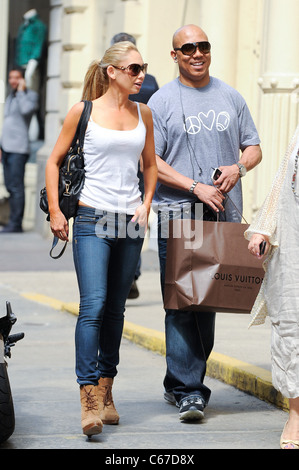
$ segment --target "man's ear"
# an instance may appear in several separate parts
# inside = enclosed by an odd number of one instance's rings
[[[171,54],[170,52],[172,59],[175,61],[173,62],[177,62],[177,55],[175,51],[171,51]]]

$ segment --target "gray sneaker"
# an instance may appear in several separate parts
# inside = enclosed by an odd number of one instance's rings
[[[179,416],[180,420],[202,420],[204,417],[204,403],[201,397],[197,396],[189,396],[182,399],[179,404]]]

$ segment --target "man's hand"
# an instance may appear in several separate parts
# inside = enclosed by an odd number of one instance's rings
[[[24,78],[21,78],[18,85],[17,91],[25,91],[26,87],[26,83]]]
[[[222,175],[213,184],[223,193],[227,193],[232,190],[240,178],[239,173],[239,168],[237,164],[233,164],[229,166],[221,166],[218,168],[222,171]],[[239,161],[246,168],[247,172],[251,170],[257,166],[261,162],[262,158],[262,154],[261,150],[260,145],[249,145],[243,150],[241,158]]]
[[[218,189],[222,193],[228,193],[236,184],[240,177],[239,174],[239,170],[238,165],[234,164],[230,166],[222,166],[218,168],[222,171],[222,172],[221,176],[215,181],[214,180],[214,184]]]
[[[196,195],[201,202],[205,203],[210,207],[217,212],[221,211],[222,213],[224,210],[224,206],[223,208],[222,203],[225,198],[225,196],[216,188],[212,186],[203,184],[201,183],[197,183],[194,190],[194,195]]]

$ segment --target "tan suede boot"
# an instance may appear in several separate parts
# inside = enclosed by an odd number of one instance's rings
[[[98,390],[98,394],[100,414],[101,419],[104,424],[118,424],[119,420],[119,415],[116,410],[115,407],[112,396],[112,392],[113,378],[102,378],[102,376],[99,380]]]
[[[102,432],[103,424],[100,418],[100,413],[97,394],[97,386],[91,385],[81,385],[80,388],[81,412],[82,429],[84,434],[90,437],[93,435],[98,434]]]

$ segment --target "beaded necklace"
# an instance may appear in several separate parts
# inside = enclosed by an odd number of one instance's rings
[[[298,148],[297,154],[295,158],[295,162],[294,171],[291,184],[293,193],[297,197],[299,197],[299,195],[295,190],[295,186],[296,178],[298,167],[299,150]]]

